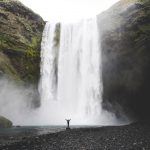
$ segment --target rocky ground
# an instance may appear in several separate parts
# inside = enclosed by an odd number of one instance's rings
[[[24,138],[23,140],[6,145],[1,145],[0,148],[2,150],[72,150],[70,149],[79,150],[131,150],[149,150],[150,148],[150,128],[148,124],[139,123],[135,123],[135,124],[125,126],[115,127],[116,126],[112,127],[90,128],[80,129],[75,129],[64,131],[57,133],[50,134],[38,136]]]

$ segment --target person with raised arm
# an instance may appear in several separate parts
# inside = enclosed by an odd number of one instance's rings
[[[65,119],[67,122],[67,128],[65,129],[70,129],[70,128],[69,124],[71,119]]]

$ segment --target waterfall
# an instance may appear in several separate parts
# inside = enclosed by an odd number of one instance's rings
[[[97,21],[97,17],[94,18],[80,21],[80,22],[72,24],[68,24],[46,23],[45,29],[44,29],[41,47],[41,78],[39,86],[40,96],[41,94],[41,112],[44,113],[44,117],[48,118],[48,123],[53,124],[63,124],[65,119],[72,119],[72,124],[104,124],[105,121],[101,105],[102,101],[102,93],[103,87],[102,82],[101,53],[101,49]]]

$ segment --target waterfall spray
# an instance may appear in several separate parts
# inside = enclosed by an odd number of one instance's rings
[[[65,118],[72,118],[72,124],[106,124],[106,113],[104,116],[102,109],[101,102],[102,104],[102,88],[103,90],[102,82],[101,53],[101,49],[98,28],[97,21],[97,17],[94,18],[80,21],[79,23],[69,24],[61,24],[59,29],[60,33],[60,37],[57,37],[57,24],[47,23],[44,30],[42,42],[41,47],[41,78],[39,86],[39,89],[41,97],[41,112],[45,114],[45,118],[49,117],[48,118],[50,124],[63,124]],[[59,44],[55,40],[59,38]]]

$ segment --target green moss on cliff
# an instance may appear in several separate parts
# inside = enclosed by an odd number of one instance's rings
[[[6,74],[10,77],[8,78],[14,79],[18,81],[20,81],[20,77],[18,75],[16,71],[12,65],[9,59],[6,55],[1,52],[0,53],[0,67],[1,75]]]
[[[0,128],[8,128],[12,127],[12,122],[4,117],[0,116]]]
[[[29,9],[23,5],[18,1],[12,0],[2,0],[4,1],[0,1],[0,8],[1,6],[0,12],[1,16],[0,23],[0,50],[1,54],[6,57],[7,57],[7,62],[6,60],[7,67],[8,68],[1,66],[0,67],[4,69],[2,70],[5,74],[12,75],[10,73],[8,74],[8,72],[16,72],[13,74],[22,80],[26,82],[33,83],[37,83],[39,76],[40,68],[39,70],[40,62],[40,44],[41,42],[43,29],[45,24],[41,17],[40,17]],[[0,55],[1,58],[3,56],[2,55]],[[7,63],[8,62],[9,59],[9,63]]]

